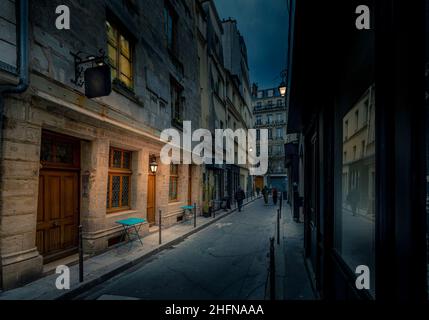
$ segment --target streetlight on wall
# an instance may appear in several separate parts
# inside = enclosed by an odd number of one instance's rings
[[[282,81],[278,88],[281,96],[284,97],[285,97],[287,88],[286,89],[286,85],[284,81]]]
[[[156,157],[155,156],[151,156],[150,165],[149,163],[151,173],[154,174],[156,174],[158,167],[158,165],[156,161]]]
[[[286,82],[285,80],[287,75],[287,70],[283,70],[280,75],[282,79],[282,81],[279,86],[278,89],[282,97],[285,97],[287,89]]]

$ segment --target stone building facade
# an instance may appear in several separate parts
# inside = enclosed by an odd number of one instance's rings
[[[193,124],[199,124],[201,119],[198,55],[195,20],[195,2],[191,0],[156,0],[132,1],[94,0],[90,1],[53,0],[51,1],[29,1],[29,58],[30,72],[29,87],[23,94],[4,94],[4,120],[1,150],[0,265],[1,289],[10,289],[40,276],[45,263],[73,254],[76,250],[78,225],[83,227],[84,251],[89,254],[101,252],[117,242],[121,229],[114,221],[131,217],[143,218],[147,221],[140,232],[147,235],[158,222],[159,211],[164,226],[178,222],[182,214],[181,206],[191,203],[201,204],[201,167],[185,165],[171,166],[160,162],[159,153],[164,143],[159,139],[161,130],[172,127],[180,128],[182,121],[191,120]],[[71,53],[81,52],[80,57],[98,56],[102,48],[112,71],[112,93],[106,97],[91,99],[85,97],[83,88],[73,83],[75,76],[75,62]],[[71,30],[57,30],[55,8],[59,5],[69,6],[71,15]],[[10,11],[0,10],[0,20],[5,12],[12,12],[21,1],[1,1]],[[158,171],[153,175],[149,169],[149,162],[154,160],[158,162]],[[12,69],[1,71],[12,79],[17,78]],[[12,63],[0,55],[3,65]]]
[[[247,61],[247,51],[243,37],[239,33],[235,20],[221,20],[213,0],[208,1],[199,1],[199,33],[200,37],[199,48],[200,53],[201,89],[202,123],[214,134],[215,129],[242,129],[246,130],[252,127],[253,123],[250,107],[249,72]],[[219,209],[224,199],[234,200],[234,194],[240,184],[249,197],[253,189],[247,164],[241,165],[236,164],[218,164],[206,165],[203,170],[204,190],[204,209],[207,214],[210,209],[215,210]],[[247,146],[240,146],[235,142],[235,160],[237,160],[238,148],[244,148],[247,155]]]
[[[286,191],[287,187],[287,173],[284,161],[285,157],[284,146],[290,138],[286,133],[287,124],[285,115],[287,108],[285,102],[285,98],[281,96],[278,88],[265,89],[255,90],[252,98],[254,122],[255,128],[260,129],[267,129],[269,142],[268,147],[269,164],[267,174],[263,177],[257,178],[257,186],[260,190],[264,186],[277,188],[277,190]]]

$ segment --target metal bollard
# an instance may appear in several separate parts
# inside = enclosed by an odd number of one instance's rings
[[[79,259],[79,281],[80,283],[84,281],[83,264],[83,238],[82,225],[79,225],[78,229],[79,245],[78,243]]]
[[[163,244],[162,243],[162,240],[161,235],[162,237],[161,232],[161,225],[162,227],[161,223],[162,219],[161,221],[161,210],[159,210],[159,245]]]
[[[275,281],[276,274],[275,273],[275,260],[274,243],[274,239],[272,236],[270,239],[270,259],[269,264],[270,284],[270,300],[275,300],[276,298],[275,299],[276,294]]]
[[[196,221],[197,217],[196,212],[196,203],[194,203],[194,227],[195,229],[197,225]]]
[[[282,212],[282,200],[283,202],[282,198],[283,199],[281,196],[280,200],[280,204],[279,211],[280,218],[281,220]]]
[[[277,243],[279,246],[280,242],[280,209],[278,209],[277,212]]]

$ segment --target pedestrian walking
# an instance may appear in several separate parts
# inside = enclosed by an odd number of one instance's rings
[[[354,216],[356,216],[357,212],[357,207],[359,200],[359,192],[357,188],[355,188],[351,190],[347,196],[347,200],[350,205],[353,217]]]
[[[245,194],[243,190],[242,190],[240,186],[238,186],[238,188],[235,193],[235,198],[237,202],[238,210],[240,213],[243,203],[244,198],[245,200]]]
[[[268,203],[268,190],[267,186],[264,186],[264,189],[263,187],[262,192],[264,200],[265,205],[269,204]]]
[[[273,188],[272,195],[274,205],[278,204],[277,203],[278,195],[277,189],[275,188]]]

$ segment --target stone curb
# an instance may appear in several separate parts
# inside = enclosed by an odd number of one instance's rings
[[[53,299],[56,300],[70,300],[76,297],[86,291],[127,270],[156,254],[181,242],[190,236],[202,230],[225,217],[237,211],[237,208],[234,208],[218,217],[212,218],[212,220],[202,225],[198,226],[190,231],[182,235],[177,238],[165,243],[153,250],[137,258],[122,265],[115,269],[105,273],[96,278],[91,280],[85,281],[75,288],[70,290],[63,294]],[[256,197],[256,198],[246,203],[243,203],[243,207],[261,198],[262,197]]]

